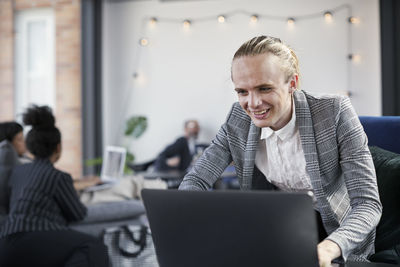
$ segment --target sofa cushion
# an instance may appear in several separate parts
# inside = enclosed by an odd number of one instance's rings
[[[88,210],[87,215],[84,220],[74,224],[87,224],[105,222],[122,220],[135,218],[145,213],[145,209],[141,201],[135,200],[128,200],[124,201],[112,202],[107,202],[90,205],[87,206]]]
[[[377,233],[375,245],[376,247],[376,251],[379,251],[390,248],[400,243],[400,155],[380,148],[372,146],[370,149],[373,159],[376,171],[378,185],[380,197],[383,207],[383,211],[381,219],[377,229]]]

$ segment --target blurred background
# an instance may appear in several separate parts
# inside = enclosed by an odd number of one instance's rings
[[[155,158],[160,151],[183,132],[183,122],[188,119],[197,119],[201,128],[199,140],[208,144],[214,137],[236,98],[230,76],[230,67],[233,54],[243,42],[257,35],[271,35],[279,38],[293,48],[300,60],[301,78],[301,89],[318,93],[344,94],[349,96],[359,115],[400,115],[400,77],[399,73],[400,61],[400,22],[395,19],[400,10],[400,4],[394,0],[196,0],[0,0],[0,121],[21,119],[20,113],[30,104],[50,105],[55,112],[57,124],[63,135],[63,156],[57,165],[75,177],[95,171],[85,164],[86,160],[101,156],[105,145],[126,146],[135,156],[135,162],[143,162]],[[128,120],[138,116],[146,119],[147,127],[139,139],[125,135]]]

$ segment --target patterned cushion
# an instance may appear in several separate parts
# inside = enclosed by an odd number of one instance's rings
[[[373,159],[376,171],[380,197],[383,207],[383,212],[380,223],[377,228],[376,244],[376,252],[390,248],[400,243],[400,155],[380,148],[372,146],[370,149]]]

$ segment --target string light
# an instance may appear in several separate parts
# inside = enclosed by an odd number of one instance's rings
[[[257,23],[258,21],[258,17],[259,19],[258,15],[254,14],[250,17],[250,21],[253,23]]]
[[[321,16],[321,12],[317,12],[319,13],[308,14],[297,17],[284,17],[265,14],[252,14],[250,17],[250,23],[257,23],[261,17],[269,18],[275,20],[281,20],[285,21],[289,26],[293,26],[298,20],[306,20],[316,18]],[[333,13],[343,9],[350,8],[348,5],[342,5],[337,7],[330,10],[327,10],[322,13],[325,19],[325,21],[329,23],[333,21]],[[220,14],[217,18],[218,23],[225,23],[227,16],[235,15],[239,13],[244,14],[249,14],[248,12],[243,10],[233,11],[227,14]],[[165,20],[171,22],[175,22],[179,23],[180,21],[179,19],[169,18],[164,18],[160,19],[152,16],[149,20],[150,25],[154,26],[161,20]],[[350,16],[347,21],[352,24],[360,23],[360,19],[358,17]],[[193,21],[189,19],[183,20],[183,27],[188,30],[193,22]],[[211,17],[207,17],[203,18],[198,18],[199,21],[204,21],[211,20]]]
[[[224,15],[220,15],[219,17],[218,15],[218,22],[220,23],[224,23],[226,19]]]
[[[355,63],[359,63],[361,60],[361,56],[358,54],[349,54],[348,58],[350,58],[348,59]]]
[[[156,25],[158,21],[157,19],[158,18],[152,17],[149,22],[151,26],[155,26]]]
[[[141,46],[147,46],[149,43],[148,39],[144,38],[141,38],[139,42]]]
[[[288,27],[289,26],[293,26],[295,22],[295,19],[293,17],[289,17],[287,20]]]
[[[189,29],[191,25],[191,21],[189,20],[184,20],[183,23],[183,28],[185,29]]]
[[[331,23],[333,19],[332,12],[328,11],[324,13],[325,20],[327,23]]]
[[[143,72],[139,71],[132,73],[133,81],[134,83],[138,85],[142,86],[146,85],[147,81],[147,78]]]
[[[349,17],[348,21],[350,22],[348,23],[356,24],[360,23],[360,19],[356,17],[351,16],[352,17]]]

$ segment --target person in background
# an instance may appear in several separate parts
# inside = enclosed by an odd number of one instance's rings
[[[23,133],[23,127],[19,123],[11,121],[13,122],[4,122],[0,123],[0,214],[4,214],[8,212],[8,192],[7,187],[10,175],[13,168],[18,165],[27,162],[32,161],[26,157],[25,158],[26,148]]]
[[[6,122],[0,123],[0,164],[1,168],[0,173],[0,183],[6,183],[8,180],[9,173],[14,166],[17,165],[31,162],[33,160],[26,155],[27,150],[23,133],[23,127],[17,122],[12,121],[10,122]],[[80,179],[74,179],[74,186],[77,191],[81,191],[88,187],[92,186],[101,182],[99,177],[94,175],[90,175],[84,177]],[[1,194],[4,196],[6,194]],[[5,170],[6,167],[7,173]],[[2,188],[4,186],[0,186]]]
[[[26,160],[25,153],[26,153],[26,149],[24,137],[23,132],[23,128],[19,123],[12,121],[9,122],[4,122],[0,123],[0,147],[1,147],[6,144],[4,143],[8,143],[13,146],[12,147],[16,153],[17,157],[19,157],[21,162],[22,161]]]
[[[267,190],[281,190],[293,192],[313,192],[314,206],[319,223],[320,242],[317,248],[320,266],[331,266],[332,259],[366,261],[374,251],[375,229],[381,217],[382,207],[379,197],[375,171],[365,132],[348,98],[343,96],[317,96],[299,89],[299,69],[297,55],[278,38],[266,36],[258,36],[244,43],[236,52],[232,60],[231,75],[239,100],[233,107],[214,140],[184,179],[179,188],[186,190],[206,190],[212,187],[227,165],[233,161],[242,190],[262,189]]]
[[[195,155],[200,152],[199,145],[197,144],[197,140],[200,129],[199,123],[195,120],[187,120],[184,124],[184,136],[177,139],[174,143],[167,146],[158,156],[155,162],[155,170],[158,171],[177,170],[182,171],[186,171],[190,165]]]
[[[85,206],[80,202],[70,175],[55,168],[53,164],[61,157],[61,133],[55,125],[55,119],[49,107],[43,106],[31,106],[23,115],[23,120],[26,125],[31,125],[32,129],[28,133],[26,139],[27,148],[34,157],[33,162],[16,166],[13,170],[9,181],[10,189],[10,211],[0,230],[0,266],[108,266],[107,250],[102,241],[94,237],[69,229],[67,223],[82,220],[85,216],[87,211]]]

